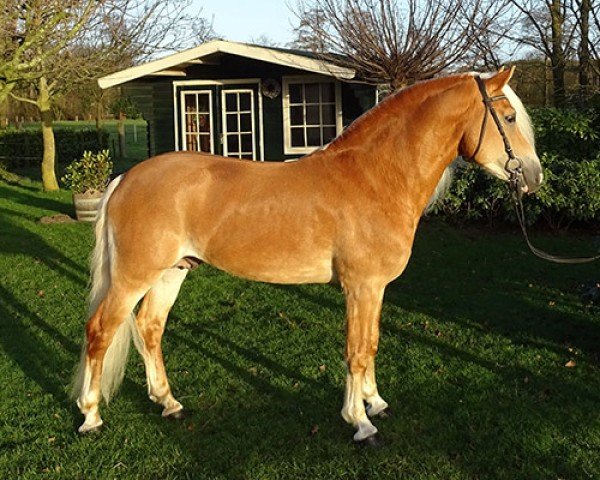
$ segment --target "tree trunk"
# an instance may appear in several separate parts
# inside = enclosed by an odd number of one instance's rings
[[[103,97],[104,92],[100,90],[100,93],[96,95],[96,107],[95,118],[96,128],[100,138],[100,133],[103,127]]]
[[[7,100],[10,93],[13,90],[15,83],[13,82],[9,83],[5,83],[1,85],[0,86],[0,104],[2,104]]]
[[[580,30],[581,36],[578,54],[579,56],[579,80],[580,100],[583,104],[589,95],[589,91],[590,77],[589,79],[590,65],[589,36],[589,19],[591,8],[591,0],[581,0],[580,11]]]
[[[119,149],[121,157],[125,158],[127,154],[126,150],[125,135],[125,123],[126,117],[125,113],[121,112],[119,114],[118,128],[119,144]]]
[[[551,26],[552,34],[552,53],[551,58],[553,81],[553,91],[554,105],[558,107],[564,106],[566,101],[565,84],[565,61],[563,45],[563,19],[561,11],[561,0],[552,0],[552,4],[550,8],[552,22]]]
[[[45,191],[54,191],[59,189],[55,169],[55,141],[53,129],[53,116],[51,106],[50,94],[46,78],[41,76],[38,86],[39,90],[37,104],[41,114],[42,122],[43,148],[43,157],[41,166],[43,187]]]

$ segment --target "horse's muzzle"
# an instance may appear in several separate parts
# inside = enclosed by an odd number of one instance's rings
[[[522,170],[524,182],[523,191],[530,194],[534,193],[540,189],[543,183],[544,179],[542,168],[538,160],[528,159],[523,160]]]

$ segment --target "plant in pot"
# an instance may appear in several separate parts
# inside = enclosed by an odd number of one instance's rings
[[[91,222],[95,221],[98,207],[101,197],[109,182],[113,167],[109,150],[103,150],[96,153],[89,151],[85,151],[80,159],[74,161],[66,167],[64,176],[61,179],[67,188],[72,189],[77,220]]]

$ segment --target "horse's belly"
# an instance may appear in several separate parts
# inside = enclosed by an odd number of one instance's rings
[[[333,279],[333,271],[331,255],[326,251],[296,251],[266,246],[261,247],[257,245],[241,247],[231,245],[216,249],[209,249],[203,256],[206,262],[220,269],[240,277],[263,282],[287,284],[308,283],[327,283]]]
[[[239,265],[235,265],[223,267],[218,265],[214,265],[234,275],[252,280],[280,284],[322,283],[327,283],[331,281],[333,277],[332,271],[330,267],[318,266],[309,267],[291,268],[288,266],[285,268],[278,267],[270,268],[263,266],[251,269],[245,269],[239,268]]]

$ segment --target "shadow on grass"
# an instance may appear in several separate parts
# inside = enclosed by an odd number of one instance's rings
[[[72,208],[59,201],[47,198],[41,198],[35,195],[38,190],[32,187],[22,185],[18,183],[13,183],[10,189],[0,183],[0,197],[4,198],[13,203],[32,207],[44,210],[51,210],[68,215],[72,214]]]
[[[52,394],[63,406],[67,401],[64,389],[64,374],[65,368],[71,368],[66,359],[79,351],[78,345],[64,335],[56,328],[28,309],[26,305],[5,287],[0,284],[0,326],[4,327],[0,336],[0,343],[4,351],[19,367],[27,377],[31,379],[39,385],[41,389]]]
[[[594,406],[600,399],[595,387],[566,381],[558,376],[545,376],[521,366],[500,366],[493,360],[424,336],[391,328],[397,337],[439,352],[444,359],[481,367],[492,374],[481,378],[445,379],[430,375],[415,382],[403,375],[380,386],[394,410],[394,416],[386,421],[374,420],[389,444],[381,451],[360,452],[350,442],[352,431],[339,416],[343,390],[325,379],[311,379],[265,355],[236,343],[209,329],[186,325],[182,333],[169,333],[175,342],[193,351],[199,360],[198,369],[205,362],[217,363],[231,376],[250,386],[253,393],[228,392],[226,399],[205,410],[193,412],[184,428],[163,427],[171,439],[176,441],[188,460],[178,474],[232,478],[260,477],[259,465],[264,465],[265,471],[281,471],[283,465],[313,465],[319,472],[319,462],[325,464],[323,470],[354,471],[365,477],[381,474],[382,478],[419,478],[417,465],[445,464],[449,471],[460,471],[468,478],[550,478],[554,473],[569,478],[590,478],[590,472],[567,455],[571,446],[556,437],[577,438],[583,426],[593,424],[596,417]],[[307,386],[299,391],[278,387],[271,379],[254,375],[243,367],[244,362],[289,379],[289,384],[299,380]],[[206,342],[207,337],[223,348],[218,352]],[[313,437],[308,434],[312,425],[319,425],[319,433]],[[556,438],[549,447],[539,448],[551,438]],[[402,470],[408,464],[414,477]],[[524,377],[530,378],[529,385],[523,386]],[[243,357],[241,364],[235,356]]]
[[[600,321],[593,321],[591,312],[598,307],[587,307],[573,298],[578,286],[598,274],[594,265],[553,265],[525,253],[518,237],[511,238],[513,246],[505,238],[498,242],[491,239],[472,246],[440,241],[434,229],[421,235],[420,241],[416,242],[414,255],[405,274],[388,287],[385,301],[408,311],[423,313],[446,323],[479,328],[483,331],[508,337],[515,345],[543,347],[564,354],[569,346],[577,347],[589,354],[596,362],[600,361]]]
[[[23,227],[17,223],[11,220],[11,218],[20,217],[30,220],[26,215],[8,210],[0,207],[0,231],[5,232],[10,232],[10,234],[0,238],[0,254],[24,255],[28,257],[33,261],[42,263],[50,269],[57,271],[75,283],[79,284],[82,288],[86,288],[88,273],[82,266],[45,241],[41,236]]]

